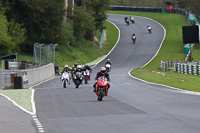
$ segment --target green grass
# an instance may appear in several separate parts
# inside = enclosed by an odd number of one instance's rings
[[[141,16],[150,18],[157,21],[158,22],[163,25],[166,30],[166,37],[162,46],[157,56],[146,66],[142,68],[138,68],[133,70],[132,72],[137,72],[161,71],[160,66],[160,61],[163,60],[185,60],[186,54],[183,53],[184,48],[183,50],[182,31],[182,26],[184,26],[188,25],[187,21],[183,15],[176,14],[162,13],[155,13],[139,12],[117,11],[108,11],[108,13],[115,14],[120,14],[137,16]],[[142,73],[138,74],[134,73],[135,74],[132,73],[132,75],[138,78],[140,78],[147,81],[166,85],[184,89],[187,90],[193,91],[200,92],[198,85],[200,81],[200,80],[199,76],[191,75],[187,75],[181,74],[174,72],[164,72],[165,76],[162,76],[162,74],[158,74],[150,73],[152,74]],[[193,53],[193,57],[195,60],[199,59],[198,55],[200,47],[196,45],[196,47]]]
[[[21,106],[27,110],[31,112],[32,112],[31,96],[32,90],[30,89],[17,89],[13,90],[0,90],[0,93],[5,95],[7,96],[14,101],[19,105]]]
[[[195,62],[196,61],[200,61],[200,44],[195,44],[194,48],[192,52],[192,56]]]
[[[200,92],[199,84],[200,80],[200,77],[198,76],[182,74],[175,72],[157,72],[159,73],[147,74],[131,74],[134,76],[138,78],[146,80],[146,81],[156,83],[170,86],[182,89],[191,91]]]
[[[82,41],[82,43],[81,45],[80,43],[78,48],[73,48],[69,46],[65,48],[59,48],[63,50],[56,51],[56,64],[60,65],[59,66],[59,67],[63,67],[66,63],[67,64],[70,66],[72,66],[75,62],[82,65],[86,63],[91,62],[98,59],[100,57],[107,54],[112,48],[115,44],[117,40],[118,36],[118,31],[115,27],[115,26],[110,23],[106,21],[104,24],[105,28],[106,26],[107,36],[107,40],[105,44],[104,43],[102,48],[99,48],[97,44],[94,44],[91,42]]]

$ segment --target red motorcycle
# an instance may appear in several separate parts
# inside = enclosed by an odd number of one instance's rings
[[[102,101],[103,97],[106,96],[107,96],[108,85],[107,78],[105,76],[101,76],[100,78],[99,76],[96,86],[96,91],[95,91],[98,98],[97,97],[98,101]]]
[[[135,22],[134,18],[132,18],[129,20],[133,23],[135,23]]]
[[[136,36],[132,36],[132,40],[134,44],[136,41]]]

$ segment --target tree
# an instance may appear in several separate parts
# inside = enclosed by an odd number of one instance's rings
[[[84,38],[88,40],[93,40],[93,35],[94,37],[93,33],[95,30],[95,21],[93,16],[94,12],[90,10],[86,9],[86,7],[80,6],[82,7],[75,6],[73,18],[74,33],[77,39],[80,39]]]
[[[83,6],[87,8],[88,10],[92,10],[94,12],[93,16],[95,19],[96,25],[95,25],[97,29],[101,29],[103,26],[103,21],[105,21],[107,17],[106,16],[106,10],[110,8],[111,1],[109,0],[77,0],[76,3],[79,6]]]
[[[0,33],[0,48],[1,52],[0,53],[3,54],[10,54],[16,47],[21,45],[25,40],[26,39],[25,34],[26,30],[22,28],[21,29],[21,25],[17,23],[12,22],[8,22],[5,16],[4,15],[5,7],[4,9],[1,3],[0,4],[0,30],[1,28]]]
[[[23,46],[21,47],[24,51],[31,52],[33,51],[33,46],[36,42],[49,44],[50,43],[57,43],[59,39],[64,13],[64,1],[50,0],[4,0],[3,5],[10,7],[6,11],[6,15],[8,19],[9,22],[13,21],[22,25],[27,31],[27,39]]]

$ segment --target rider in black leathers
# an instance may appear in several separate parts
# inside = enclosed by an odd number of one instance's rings
[[[73,77],[73,75],[76,70],[78,65],[76,64],[78,63],[74,63],[73,67],[72,65],[71,74],[72,80],[74,80]]]
[[[106,69],[107,68],[103,67],[102,66],[101,71],[99,71],[96,75],[95,80],[96,80],[93,86],[94,88],[93,92],[95,92],[95,88],[97,83],[98,78],[102,76],[105,76],[110,83],[110,78],[108,72],[107,74]],[[108,90],[110,88],[110,84],[108,82]]]
[[[65,71],[69,73],[69,71],[73,70],[69,68],[67,64],[66,64],[64,68],[63,69],[60,74],[61,74],[60,80],[62,76],[62,75]]]
[[[110,60],[111,59],[107,59],[106,63],[105,62],[105,66],[107,64],[111,64],[110,65],[112,64]]]
[[[89,70],[91,73],[92,71],[91,67],[86,64],[85,64],[83,68],[83,71]]]

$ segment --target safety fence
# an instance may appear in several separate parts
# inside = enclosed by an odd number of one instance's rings
[[[177,73],[188,74],[199,75],[200,77],[200,63],[198,62],[193,62],[191,63],[187,63],[189,64],[183,63],[179,63],[175,64],[174,69],[174,71],[179,72]]]
[[[50,45],[36,43],[34,44],[33,59],[33,65],[37,65],[38,67],[51,63],[55,63],[55,48],[56,48],[58,44],[48,44]]]
[[[160,67],[162,71],[169,71],[170,69],[168,68],[173,66],[173,68],[175,64],[180,63],[186,63],[186,61],[181,61],[171,60],[167,60],[165,61],[161,60],[161,62]]]
[[[170,70],[169,67],[173,67],[174,71],[179,73],[186,74],[200,75],[200,62],[195,62],[179,61],[172,60],[162,61],[161,59],[161,62],[160,67],[162,71],[168,71]]]

